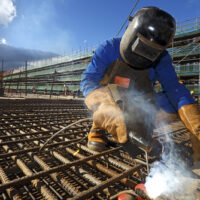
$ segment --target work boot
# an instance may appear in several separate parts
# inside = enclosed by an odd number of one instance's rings
[[[91,128],[90,133],[88,135],[88,141],[87,145],[89,149],[100,152],[101,151],[102,151],[108,148],[106,148],[107,143],[103,137],[104,137],[104,135],[105,131],[101,129],[95,128]]]

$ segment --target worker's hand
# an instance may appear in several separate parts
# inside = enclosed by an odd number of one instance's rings
[[[103,87],[95,90],[88,95],[85,100],[85,102],[88,108],[94,112],[93,115],[93,122],[96,128],[103,129],[105,130],[112,135],[115,140],[116,141],[120,143],[125,143],[127,140],[126,126],[123,114],[119,107],[114,101],[108,88],[107,87]]]
[[[189,104],[191,105],[185,105],[180,108],[178,112],[181,119],[184,124],[185,124],[186,128],[188,128],[192,134],[191,136],[191,140],[194,153],[193,156],[195,162],[200,161],[200,112],[198,109],[197,105],[193,104]]]

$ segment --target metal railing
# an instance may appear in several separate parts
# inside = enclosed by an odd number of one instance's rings
[[[69,62],[74,60],[83,58],[87,57],[92,56],[94,52],[98,45],[93,45],[95,46],[90,46],[86,48],[75,51],[68,55],[61,56],[49,58],[50,59],[45,59],[36,61],[28,62],[27,63],[28,70],[42,67],[50,65],[57,64],[65,62]],[[194,18],[179,22],[177,22],[177,28],[175,37],[181,36],[179,35],[181,34],[185,34],[189,33],[193,31],[199,31],[200,33],[200,17],[196,17]],[[25,67],[26,66],[23,66],[21,67],[13,72],[13,73],[17,73],[20,71],[24,71]]]
[[[176,33],[175,37],[180,37],[178,36],[182,35],[195,31],[199,31],[200,33],[200,18],[199,16],[194,18],[193,18],[179,22],[177,22],[177,26]]]

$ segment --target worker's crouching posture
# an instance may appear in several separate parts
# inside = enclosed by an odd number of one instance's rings
[[[81,88],[85,97],[85,102],[89,109],[93,111],[93,124],[88,137],[88,147],[94,150],[99,151],[105,150],[106,142],[103,136],[106,131],[113,136],[114,140],[120,143],[126,143],[128,139],[128,133],[131,131],[143,138],[147,143],[152,141],[152,133],[156,119],[156,114],[169,119],[177,118],[177,112],[180,118],[191,133],[191,139],[193,147],[193,157],[195,161],[200,160],[200,115],[191,95],[184,85],[180,84],[172,64],[172,60],[166,49],[169,44],[173,39],[176,27],[174,18],[163,10],[155,7],[145,7],[136,12],[126,30],[122,38],[115,38],[107,41],[96,50],[88,67],[82,74]],[[163,92],[155,94],[153,90],[156,80],[162,85]]]

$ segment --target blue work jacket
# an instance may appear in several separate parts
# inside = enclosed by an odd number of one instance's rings
[[[172,58],[167,52],[154,67],[152,64],[152,67],[148,69],[149,71],[150,79],[152,82],[153,87],[156,80],[159,81],[162,86],[163,92],[157,93],[157,108],[162,109],[170,113],[176,113],[180,107],[184,105],[193,104],[194,101],[189,91],[185,87],[184,85],[180,83],[174,68],[172,64]],[[82,76],[81,85],[81,89],[85,97],[91,92],[96,89],[100,87],[99,83],[103,78],[106,70],[118,57],[122,62],[122,58],[120,54],[120,44],[121,38],[114,38],[105,42],[97,48],[87,69],[83,72]]]

